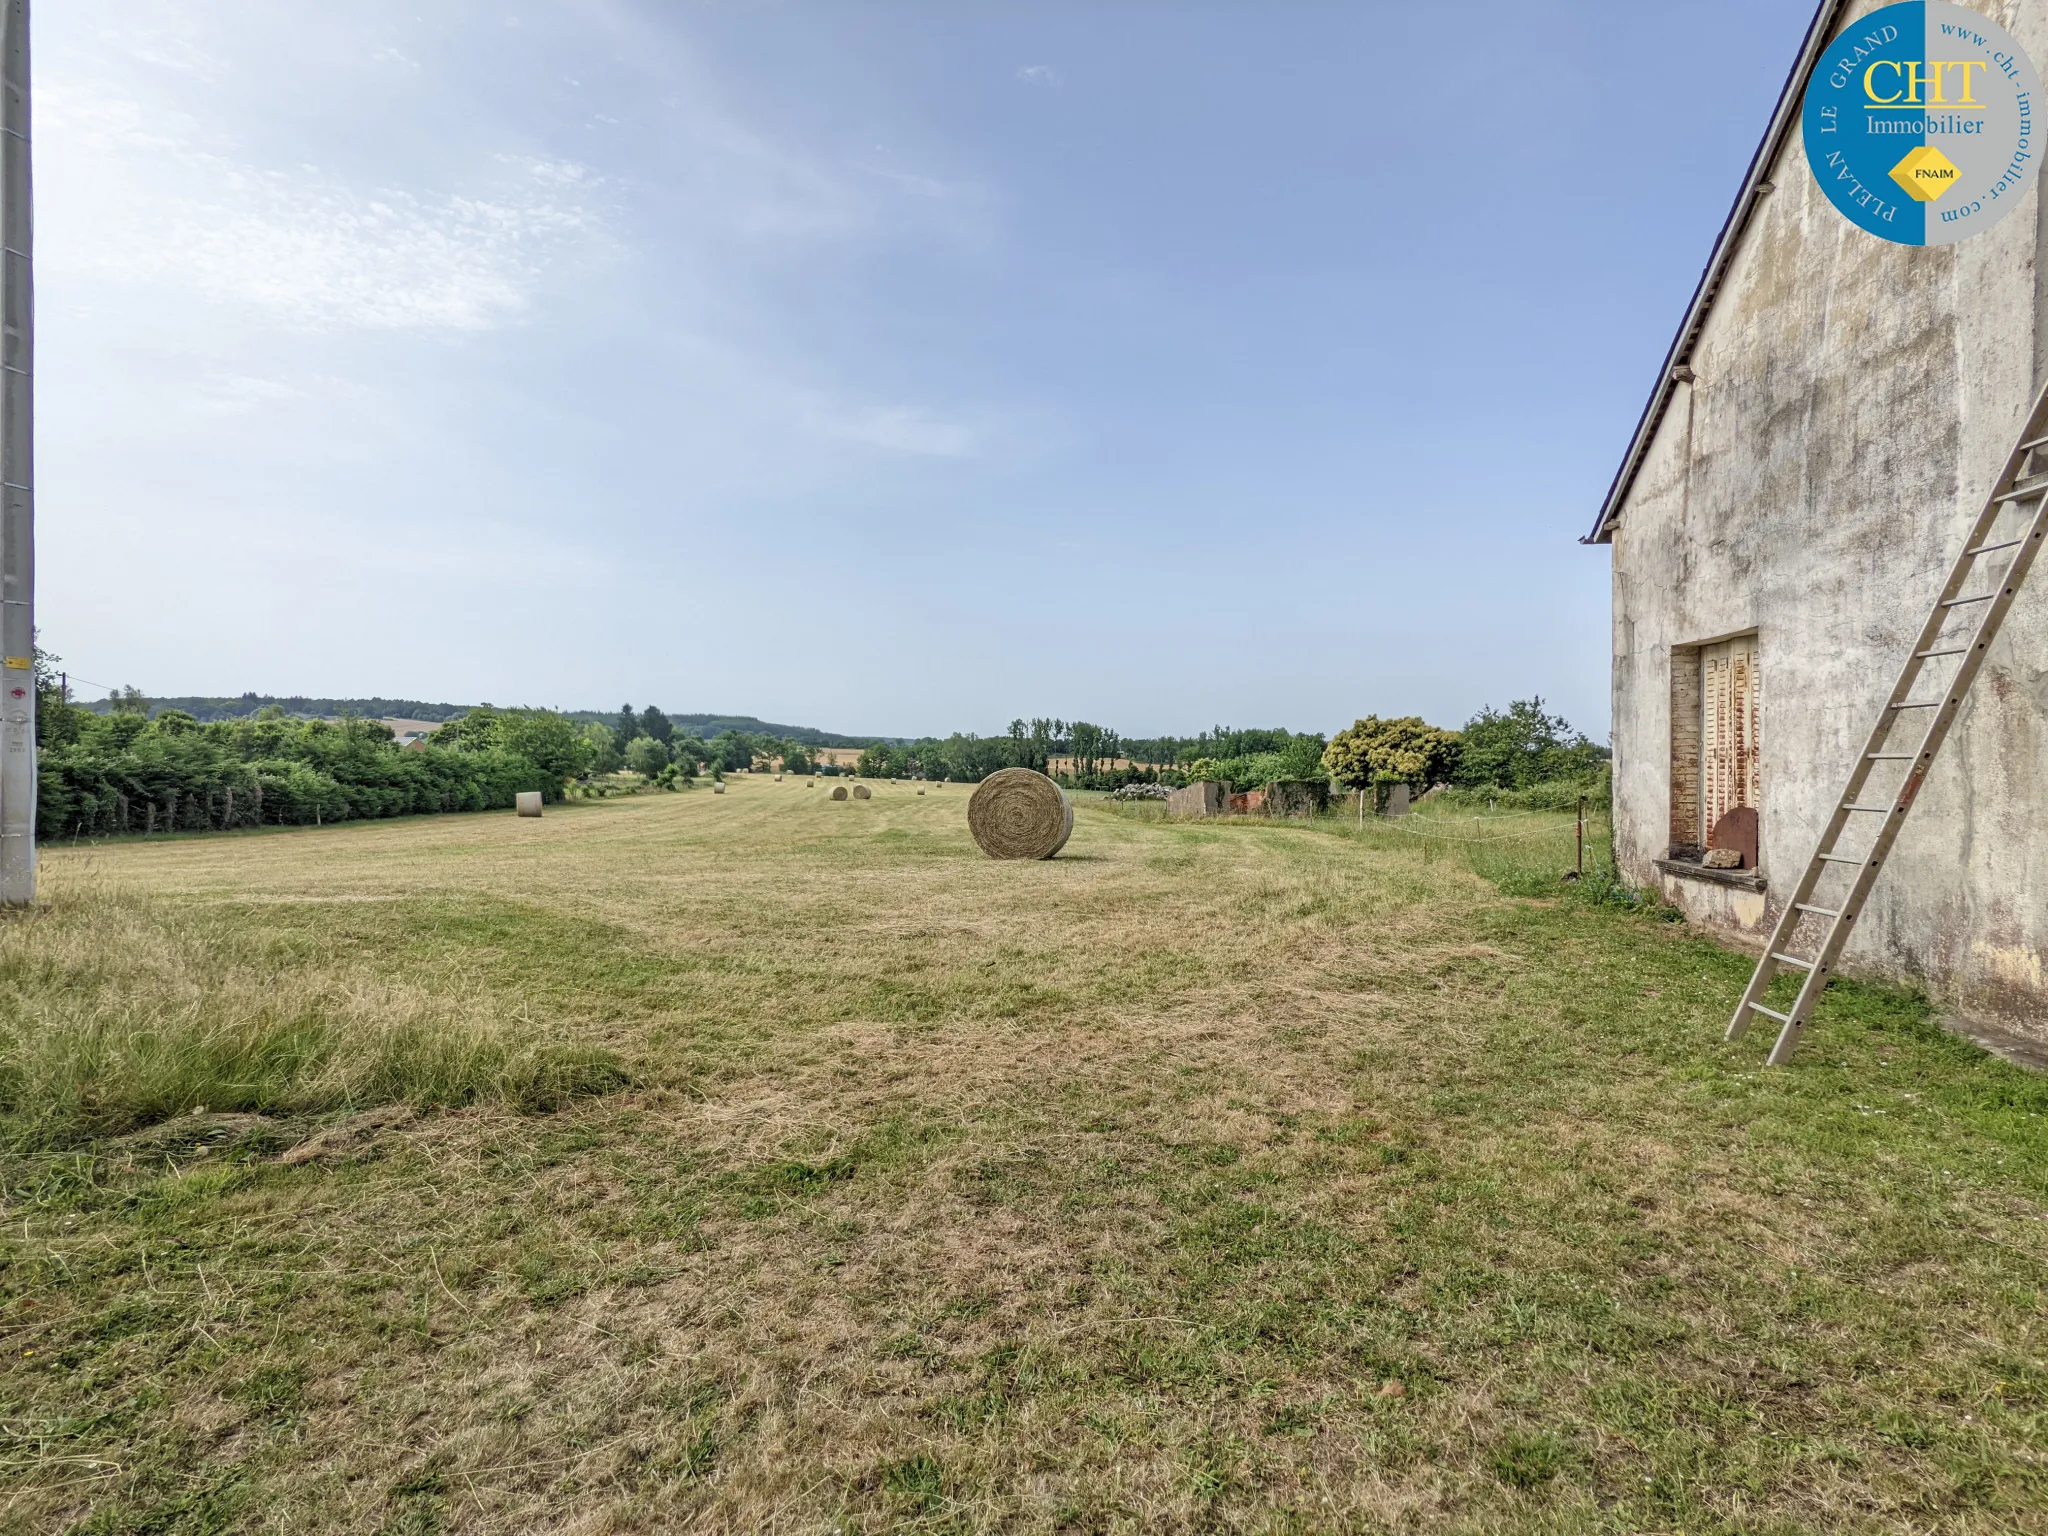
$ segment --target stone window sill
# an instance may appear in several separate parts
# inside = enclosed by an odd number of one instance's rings
[[[1753,892],[1767,891],[1767,881],[1760,871],[1711,869],[1697,863],[1666,859],[1653,860],[1657,869],[1666,874]]]

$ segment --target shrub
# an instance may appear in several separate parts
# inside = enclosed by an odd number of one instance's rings
[[[1465,726],[1454,781],[1463,786],[1519,790],[1554,780],[1586,777],[1595,773],[1610,754],[1573,729],[1563,717],[1547,715],[1540,697],[1512,702],[1505,712],[1484,708]]]
[[[663,742],[651,736],[641,734],[627,744],[625,755],[626,765],[641,776],[652,778],[671,766],[669,749]]]
[[[1286,755],[1279,752],[1260,752],[1242,756],[1216,759],[1198,758],[1187,767],[1186,776],[1192,782],[1223,782],[1241,786],[1261,784],[1286,776]]]
[[[1429,725],[1418,716],[1383,720],[1369,715],[1338,735],[1321,755],[1321,765],[1331,778],[1353,789],[1377,784],[1405,782],[1414,785],[1429,785],[1451,777],[1459,760],[1460,742],[1459,734]]]
[[[617,744],[615,733],[604,724],[593,722],[584,727],[582,735],[589,750],[589,756],[582,776],[614,774],[625,766],[625,760]]]
[[[589,771],[593,749],[584,732],[563,716],[540,709],[499,709],[483,704],[443,726],[433,737],[435,744],[473,751],[494,751],[527,759],[559,782]]]

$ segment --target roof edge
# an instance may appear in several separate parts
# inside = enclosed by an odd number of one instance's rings
[[[1801,97],[1810,74],[1848,0],[1820,0],[1767,129],[1745,172],[1741,187],[1713,247],[1681,325],[1668,350],[1658,378],[1591,532],[1579,542],[1589,544],[1610,542],[1624,502],[1666,410],[1678,378],[1707,319],[1738,244],[1762,198],[1772,189],[1765,175],[1779,155],[1799,115]]]

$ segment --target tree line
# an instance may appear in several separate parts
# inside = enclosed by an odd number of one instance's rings
[[[346,699],[264,695],[249,691],[239,696],[196,696],[148,698],[131,686],[118,689],[105,700],[77,706],[100,714],[173,709],[190,715],[201,722],[250,717],[274,705],[287,715],[304,718],[383,717],[439,723],[461,714],[468,706],[398,698],[373,697]]]
[[[1330,782],[1354,789],[1405,781],[1421,790],[1439,784],[1512,793],[1547,784],[1594,784],[1610,754],[1546,709],[1540,697],[1512,702],[1506,709],[1483,708],[1459,730],[1432,726],[1418,717],[1366,717],[1332,738],[1278,728],[1233,728],[1220,725],[1189,737],[1130,737],[1091,722],[1046,718],[1014,720],[1004,736],[962,734],[866,748],[857,769],[865,776],[941,778],[974,783],[1001,768],[1019,766],[1051,773],[1072,788],[1112,790],[1135,781],[1176,785],[1206,780],[1253,786],[1278,780]]]
[[[815,745],[797,737],[727,728],[704,740],[679,725],[653,704],[637,711],[629,702],[610,721],[592,721],[581,730],[592,755],[588,773],[607,774],[629,769],[646,777],[673,782],[707,772],[713,776],[775,766],[789,772],[808,773],[814,770]]]
[[[95,709],[71,703],[50,658],[38,656],[39,834],[46,838],[337,821],[356,818],[510,807],[523,789],[557,801],[566,787],[628,772],[664,788],[684,788],[699,775],[771,769],[800,774],[843,771],[818,759],[815,743],[782,734],[725,728],[704,739],[655,706],[623,705],[615,716],[581,720],[555,711],[474,706],[450,718],[424,741],[402,747],[376,719],[296,719],[274,701],[247,715],[203,721],[189,711],[157,707],[130,688]],[[1019,717],[1000,735],[961,733],[896,742],[870,740],[853,771],[863,776],[940,779],[973,784],[1008,766],[1051,772],[1071,787],[1111,790],[1133,783],[1324,781],[1360,788],[1400,782],[1516,792],[1547,785],[1599,789],[1607,753],[1534,698],[1480,711],[1458,731],[1432,726],[1418,717],[1361,719],[1335,736],[1219,725],[1192,736],[1137,738],[1089,721]]]
[[[184,711],[98,713],[68,703],[53,689],[38,703],[38,831],[42,839],[330,822],[411,814],[510,808],[520,791],[540,791],[546,800],[560,800],[565,780],[583,761],[580,738],[568,723],[541,711],[501,711],[486,729],[472,726],[456,743],[400,748],[389,728],[374,720],[295,720],[273,705],[250,717],[202,723]]]

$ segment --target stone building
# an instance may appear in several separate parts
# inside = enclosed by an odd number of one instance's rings
[[[2037,186],[1996,227],[1958,245],[1891,245],[1856,228],[1832,208],[1805,164],[1799,109],[1814,62],[1850,23],[1876,7],[1867,0],[1824,0],[1587,541],[1611,545],[1616,854],[1624,875],[1727,934],[1759,943],[1811,854],[1864,739],[2048,372],[2048,221]],[[2016,603],[1884,870],[1842,963],[1849,969],[1919,980],[1953,1013],[2048,1046],[2048,565]],[[2009,28],[2036,62],[2048,57],[2048,0],[1979,0],[1978,9]],[[1708,840],[1738,841],[1746,819],[1754,843],[1738,869],[1705,867]]]

